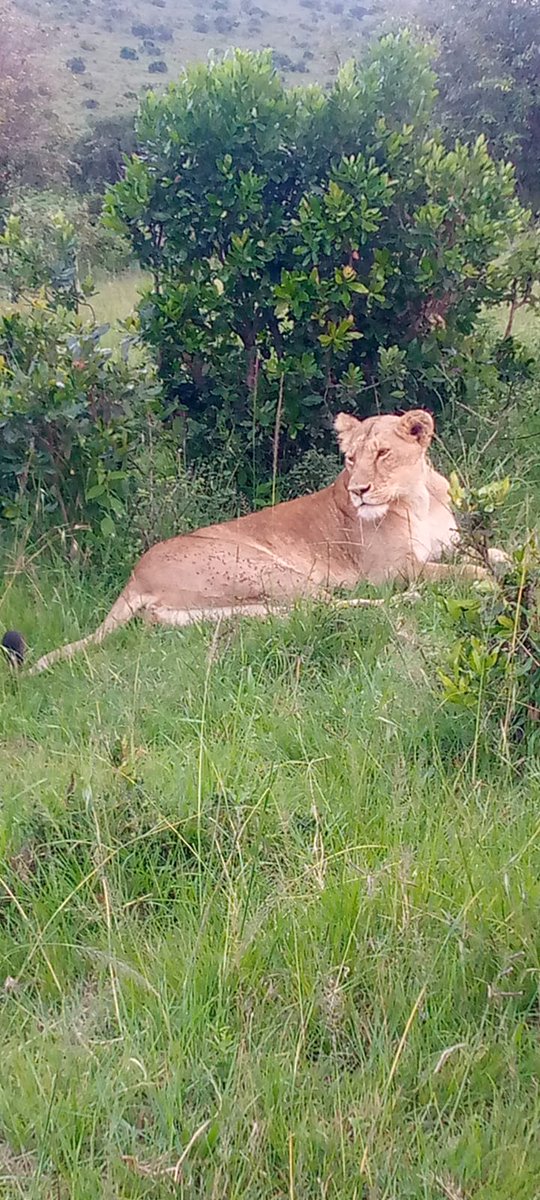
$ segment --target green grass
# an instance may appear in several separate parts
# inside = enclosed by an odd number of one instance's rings
[[[538,1012],[539,929],[538,840],[539,767],[532,757],[515,769],[485,749],[481,729],[474,779],[471,760],[475,723],[442,707],[436,671],[443,659],[445,635],[437,599],[428,591],[419,605],[364,611],[301,608],[289,620],[178,632],[131,627],[82,658],[35,679],[0,674],[1,862],[0,950],[4,983],[0,1011],[3,1069],[0,1084],[0,1191],[3,1198],[231,1197],[244,1200],[463,1197],[533,1200],[539,1179]],[[6,575],[0,623],[22,628],[39,652],[95,624],[115,588],[103,578],[86,581],[30,555]],[[177,1185],[171,1171],[182,1159]]]
[[[107,323],[114,324],[125,319],[134,309],[138,303],[147,278],[144,273],[134,268],[115,276],[98,278],[95,283],[96,291],[90,301],[98,323]],[[80,312],[85,316],[85,307]]]
[[[88,303],[80,302],[80,315],[83,320],[95,320],[99,324],[110,324],[114,326],[125,320],[133,311],[138,303],[148,277],[139,268],[134,267],[117,275],[106,275],[98,276],[95,281],[95,290]],[[9,313],[17,309],[24,311],[29,308],[29,301],[20,301],[16,304],[7,302],[5,298],[0,296],[0,314]],[[110,335],[110,340],[118,340],[118,330],[113,328]]]
[[[450,637],[436,592],[427,588],[414,606],[404,600],[366,611],[301,606],[290,618],[176,632],[133,625],[90,652],[35,679],[0,666],[0,1042],[0,1195],[3,1200],[168,1200],[535,1200],[539,1176],[539,761],[522,747],[509,762],[488,720],[445,707],[438,678]],[[113,544],[107,568],[84,571],[45,547],[4,549],[0,628],[19,627],[36,655],[95,627],[120,585]],[[519,539],[539,508],[538,396],[528,393],[511,410],[456,415],[446,461],[477,477],[509,469],[516,484],[508,509],[508,539]],[[98,317],[107,320],[130,307],[139,281],[133,276],[104,287],[97,298]]]
[[[527,306],[517,311],[512,326],[512,333],[515,338],[528,344],[537,351],[540,345],[540,323],[538,310]],[[508,307],[504,306],[489,314],[489,320],[498,336],[502,336],[505,332],[508,322]]]

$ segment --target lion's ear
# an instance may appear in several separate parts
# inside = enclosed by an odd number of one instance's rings
[[[399,426],[399,431],[402,435],[417,441],[422,448],[427,449],[431,442],[434,432],[434,424],[433,419],[430,413],[424,410],[411,410],[403,415],[400,419]]]
[[[337,435],[339,447],[344,454],[348,453],[356,441],[361,423],[358,419],[348,414],[343,413],[339,413],[334,420],[334,425]]]

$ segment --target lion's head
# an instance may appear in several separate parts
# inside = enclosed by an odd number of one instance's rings
[[[384,516],[392,502],[402,499],[412,500],[424,488],[427,468],[426,453],[434,433],[434,423],[430,414],[422,410],[413,410],[401,416],[384,415],[361,420],[342,412],[334,419],[339,445],[345,457],[345,481],[351,503],[360,513],[363,520],[377,520]]]

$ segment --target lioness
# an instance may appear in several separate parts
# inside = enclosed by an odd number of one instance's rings
[[[346,465],[333,484],[320,491],[222,524],[214,525],[159,543],[143,555],[105,620],[93,634],[43,656],[32,669],[37,672],[93,643],[100,643],[104,637],[139,613],[150,621],[176,626],[238,614],[260,615],[302,596],[326,597],[335,588],[352,588],[361,580],[377,584],[400,577],[408,581],[422,575],[432,580],[444,577],[453,568],[436,563],[442,552],[457,545],[457,530],[449,499],[448,481],[434,470],[426,456],[435,428],[430,413],[417,409],[402,416],[378,416],[361,421],[341,412],[334,422]],[[468,577],[479,577],[483,570],[471,564],[457,569]]]

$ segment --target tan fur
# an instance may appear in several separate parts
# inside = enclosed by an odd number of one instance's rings
[[[33,669],[37,672],[91,644],[99,642],[138,613],[150,621],[177,626],[239,614],[260,616],[304,596],[328,597],[334,588],[352,588],[363,580],[377,585],[393,579],[441,578],[448,569],[435,564],[441,553],[456,544],[457,530],[450,506],[447,480],[433,469],[426,455],[434,430],[432,416],[420,410],[401,416],[380,416],[362,421],[342,413],[334,421],[346,466],[333,484],[319,492],[259,512],[158,543],[141,558],[125,588],[101,626],[92,635],[43,656]],[[479,568],[461,567],[461,573],[479,575]]]

